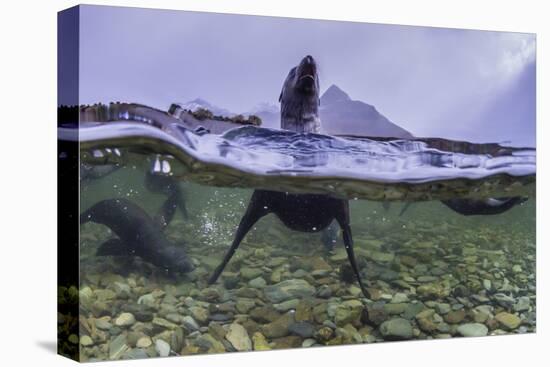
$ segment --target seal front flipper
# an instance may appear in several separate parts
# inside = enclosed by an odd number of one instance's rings
[[[215,283],[234,254],[244,237],[256,222],[261,218],[269,213],[269,203],[264,202],[265,198],[265,195],[258,191],[254,191],[245,214],[242,218],[240,222],[233,241],[229,249],[225,255],[222,261],[218,266],[208,281],[208,285]]]
[[[96,253],[97,256],[126,256],[133,255],[133,251],[129,245],[125,242],[117,238],[112,238],[100,245]]]
[[[335,217],[342,229],[344,244],[351,267],[360,287],[363,294],[366,298],[372,298],[369,292],[363,284],[358,268],[356,261],[353,245],[353,241],[350,224],[349,215],[349,204],[346,200],[342,200],[341,206],[336,210]]]

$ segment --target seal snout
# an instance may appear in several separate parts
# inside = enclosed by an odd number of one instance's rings
[[[316,62],[315,61],[314,58],[310,55],[308,55],[304,57],[303,62],[311,64]]]
[[[317,79],[317,66],[315,61],[313,57],[307,54],[301,61],[297,68],[296,77],[297,83],[296,87],[306,93],[311,94],[316,91]]]
[[[310,78],[315,79],[315,77],[317,73],[317,66],[315,61],[313,57],[309,55],[308,55],[302,59],[298,68],[298,77],[299,79],[306,78]]]

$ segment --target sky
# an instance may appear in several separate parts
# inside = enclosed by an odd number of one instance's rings
[[[284,80],[289,70],[309,53],[318,61],[322,92],[334,83],[355,99],[374,105],[387,118],[418,136],[439,137],[477,142],[506,142],[514,145],[535,146],[536,38],[534,34],[404,26],[349,22],[112,7],[82,6],[80,20],[80,103],[123,101],[141,103],[166,110],[172,102],[186,102],[200,97],[215,105],[237,113],[248,111],[261,102],[276,103]]]

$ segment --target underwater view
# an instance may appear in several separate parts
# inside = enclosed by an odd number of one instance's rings
[[[535,332],[536,325],[534,201],[530,202],[498,218],[469,220],[452,213],[438,203],[420,203],[402,218],[397,215],[399,207],[386,211],[379,203],[358,201],[351,205],[357,261],[371,297],[365,299],[350,272],[344,247],[338,243],[331,254],[324,251],[320,236],[290,232],[274,218],[266,218],[250,232],[217,284],[209,286],[207,281],[232,239],[232,233],[239,220],[234,210],[243,211],[251,191],[204,188],[189,184],[187,191],[193,198],[189,205],[189,220],[175,219],[165,232],[172,243],[183,243],[196,268],[191,274],[175,279],[138,260],[128,263],[124,260],[95,257],[96,249],[112,235],[107,229],[93,224],[82,226],[81,269],[81,359],[86,361],[303,347],[402,340],[494,335]],[[109,192],[107,187],[96,187],[103,193]]]
[[[81,361],[89,361],[274,349],[388,341],[527,333],[536,331],[534,150],[500,147],[498,157],[431,150],[423,143],[367,140],[371,158],[379,162],[373,172],[384,173],[383,167],[393,170],[399,157],[424,156],[408,166],[398,164],[401,176],[416,175],[415,182],[433,182],[436,170],[452,170],[457,177],[439,182],[430,194],[435,200],[422,200],[417,188],[405,186],[395,190],[353,180],[356,197],[341,198],[347,177],[332,178],[334,185],[322,186],[325,194],[306,194],[303,177],[314,174],[317,164],[302,168],[302,153],[288,166],[294,175],[284,178],[278,173],[258,190],[230,187],[228,167],[219,168],[219,181],[211,175],[204,185],[190,180],[195,177],[193,167],[161,152],[171,149],[169,135],[159,128],[156,135],[137,138],[129,127],[144,128],[144,123],[121,121],[80,127],[80,239],[79,340]],[[257,128],[238,128],[220,136],[198,135],[179,126],[181,157],[191,147],[207,146],[212,155],[241,150],[256,143],[274,155],[290,142],[306,153],[309,142],[323,141],[324,137],[310,134],[287,134],[277,138],[278,132]],[[264,193],[294,197],[288,192],[265,190],[274,187],[292,188],[295,178],[294,196],[311,198],[297,207],[289,206],[290,213],[266,212],[254,223],[216,280],[212,277],[253,205],[250,199]],[[348,253],[345,231],[330,220],[321,228],[293,228],[305,220],[303,208],[313,204],[316,210],[333,210],[319,207],[322,198],[349,203],[349,220],[358,278]],[[346,172],[344,163],[362,165],[349,145],[360,148],[358,141],[331,137],[341,172]],[[479,191],[485,185],[496,195],[513,195],[498,199],[464,199],[455,192]],[[467,185],[455,183],[469,170],[480,176]],[[256,161],[256,172],[272,167],[276,158]],[[467,149],[490,150],[496,147],[489,145],[472,145]],[[462,169],[448,162],[478,162]],[[68,136],[72,128],[60,128],[60,137]],[[491,181],[490,170],[496,169],[499,179]],[[244,174],[233,179],[246,187]],[[324,171],[331,160],[330,153],[325,155]],[[253,167],[257,156],[244,156],[253,161],[246,166]],[[119,144],[116,148],[105,127]],[[500,175],[507,170],[520,175]],[[498,159],[498,165],[486,164],[493,159]],[[156,143],[144,144],[144,138]],[[368,200],[381,196],[386,200]],[[400,200],[401,195],[414,201]]]
[[[81,22],[77,40],[70,31],[60,32],[60,60],[67,44],[76,52],[59,66],[58,139],[58,353],[83,362],[418,340],[536,333],[536,189],[535,36],[529,34],[139,9],[81,6],[68,10],[60,28],[73,29],[75,16]],[[145,32],[134,26],[145,22],[154,26]],[[247,103],[261,100],[254,108]]]

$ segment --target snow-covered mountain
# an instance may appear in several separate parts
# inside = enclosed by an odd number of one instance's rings
[[[280,128],[280,104],[272,102],[262,102],[257,105],[243,115],[248,115],[252,114],[257,116],[262,119],[262,127],[273,128]]]
[[[265,113],[272,113],[279,114],[280,112],[280,105],[279,103],[271,102],[261,102],[249,110],[248,114]]]
[[[351,99],[348,94],[335,85],[331,85],[321,97],[320,106],[320,116],[323,131],[329,134],[385,137],[406,138],[413,138],[412,134],[394,123],[377,111],[375,107],[364,102]],[[262,102],[245,112],[239,112],[246,116],[253,114],[262,118],[262,127],[275,128],[280,128],[280,104],[272,102]],[[238,114],[214,105],[203,99],[198,98],[183,104],[180,104],[182,108],[194,111],[198,108],[205,108],[211,111],[216,115],[227,116],[233,116]]]
[[[236,115],[236,114],[226,109],[213,105],[207,101],[201,98],[197,98],[189,102],[183,103],[179,103],[180,107],[191,111],[195,111],[200,108],[208,109],[215,115],[226,116],[230,117]]]

